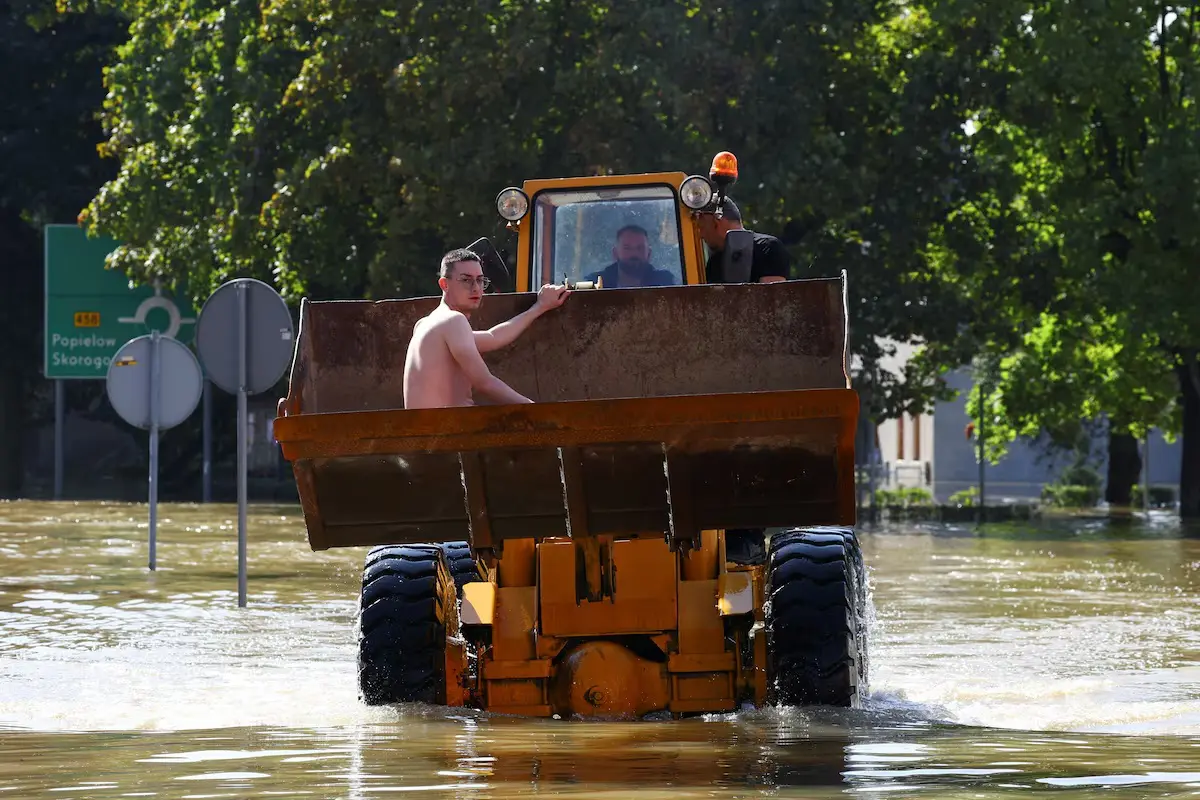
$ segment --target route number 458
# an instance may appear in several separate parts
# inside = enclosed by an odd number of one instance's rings
[[[98,327],[100,324],[100,316],[99,312],[74,312],[74,326],[78,328],[83,327]]]

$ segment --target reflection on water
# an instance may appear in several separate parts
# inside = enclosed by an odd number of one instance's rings
[[[0,787],[30,796],[46,792],[95,797],[244,797],[299,796],[366,798],[423,790],[458,797],[506,797],[541,794],[628,797],[844,796],[848,790],[861,796],[1021,796],[1037,790],[1074,790],[1064,796],[1151,797],[1163,792],[1184,796],[1200,788],[1200,738],[1057,735],[924,724],[892,725],[885,720],[816,719],[801,711],[750,713],[736,718],[626,724],[543,722],[406,710],[393,713],[393,721],[331,728],[239,728],[167,733],[103,733],[79,735],[21,732],[0,736]]]
[[[1172,521],[1020,526],[893,528],[863,533],[876,613],[872,639],[872,694],[865,709],[752,710],[691,720],[618,723],[525,720],[450,709],[362,707],[356,699],[353,619],[362,551],[311,553],[296,508],[256,508],[249,519],[249,608],[237,609],[236,508],[167,505],[160,510],[157,572],[146,570],[145,508],[127,505],[0,503],[0,797],[387,797],[411,792],[469,798],[554,794],[624,797],[875,796],[1013,797],[1048,791],[1059,797],[1200,797],[1200,538],[1187,538]]]

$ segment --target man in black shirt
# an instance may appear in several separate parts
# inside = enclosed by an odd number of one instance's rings
[[[698,226],[702,239],[712,251],[706,266],[707,283],[726,283],[722,261],[726,232],[743,228],[740,210],[731,198],[724,198],[722,218],[717,219],[714,205],[704,209],[698,216]],[[749,283],[769,283],[787,280],[790,266],[790,258],[782,244],[776,237],[752,231],[753,245]],[[766,531],[761,528],[727,529],[725,533],[727,559],[737,564],[762,564],[766,557]]]
[[[697,222],[702,239],[708,246],[711,252],[706,268],[707,283],[727,283],[722,273],[722,259],[726,233],[730,230],[743,229],[741,211],[731,198],[725,198],[723,205],[723,215],[719,220],[715,215],[715,206],[707,207],[699,213]],[[749,283],[767,283],[786,280],[789,276],[790,258],[780,241],[774,236],[751,231],[753,238],[753,251]]]

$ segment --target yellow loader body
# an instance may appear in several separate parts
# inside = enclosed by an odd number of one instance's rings
[[[402,368],[413,325],[440,300],[303,301],[290,386],[274,430],[294,470],[311,548],[368,547],[360,612],[360,683],[367,703],[422,701],[539,716],[614,716],[725,711],[768,702],[786,667],[768,651],[774,639],[816,659],[813,675],[835,665],[850,690],[822,702],[855,704],[866,669],[854,598],[866,581],[854,536],[854,437],[859,403],[847,376],[845,277],[762,284],[706,284],[694,214],[677,201],[682,173],[528,182],[530,212],[518,224],[516,291],[487,295],[470,323],[481,330],[527,309],[568,253],[573,270],[586,259],[569,250],[604,217],[588,204],[653,201],[665,222],[647,228],[676,246],[678,285],[579,290],[507,348],[485,355],[492,372],[535,403],[412,410],[403,408]],[[773,618],[764,606],[772,590],[803,596],[807,586],[844,586],[848,606],[827,632],[823,616],[797,628],[815,603],[801,599],[791,619]],[[793,528],[764,563],[738,564],[726,557],[726,531]],[[818,677],[779,697],[801,703]],[[568,199],[546,212],[540,194],[557,191]],[[549,226],[556,214],[575,225],[572,238]],[[832,639],[845,659],[815,652]]]

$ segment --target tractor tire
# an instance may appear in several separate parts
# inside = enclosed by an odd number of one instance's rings
[[[822,527],[790,530],[772,537],[768,551],[765,622],[767,638],[767,658],[768,698],[777,706],[823,705],[859,708],[867,690],[867,578],[859,544],[853,530],[846,528]]]
[[[467,583],[483,580],[484,576],[481,567],[472,554],[470,543],[461,542],[451,542],[440,545],[448,560],[451,574],[456,584],[457,596],[461,599],[463,586]]]
[[[479,568],[464,542],[441,545],[431,544],[374,547],[367,554],[363,573],[359,620],[358,663],[360,697],[368,705],[414,702],[437,704],[445,703],[445,655],[447,635],[457,634],[457,598],[464,583],[480,579]]]
[[[762,528],[745,528],[741,529],[727,529],[725,533],[726,561],[740,565],[760,565],[765,563],[767,551],[766,544],[766,530]]]

